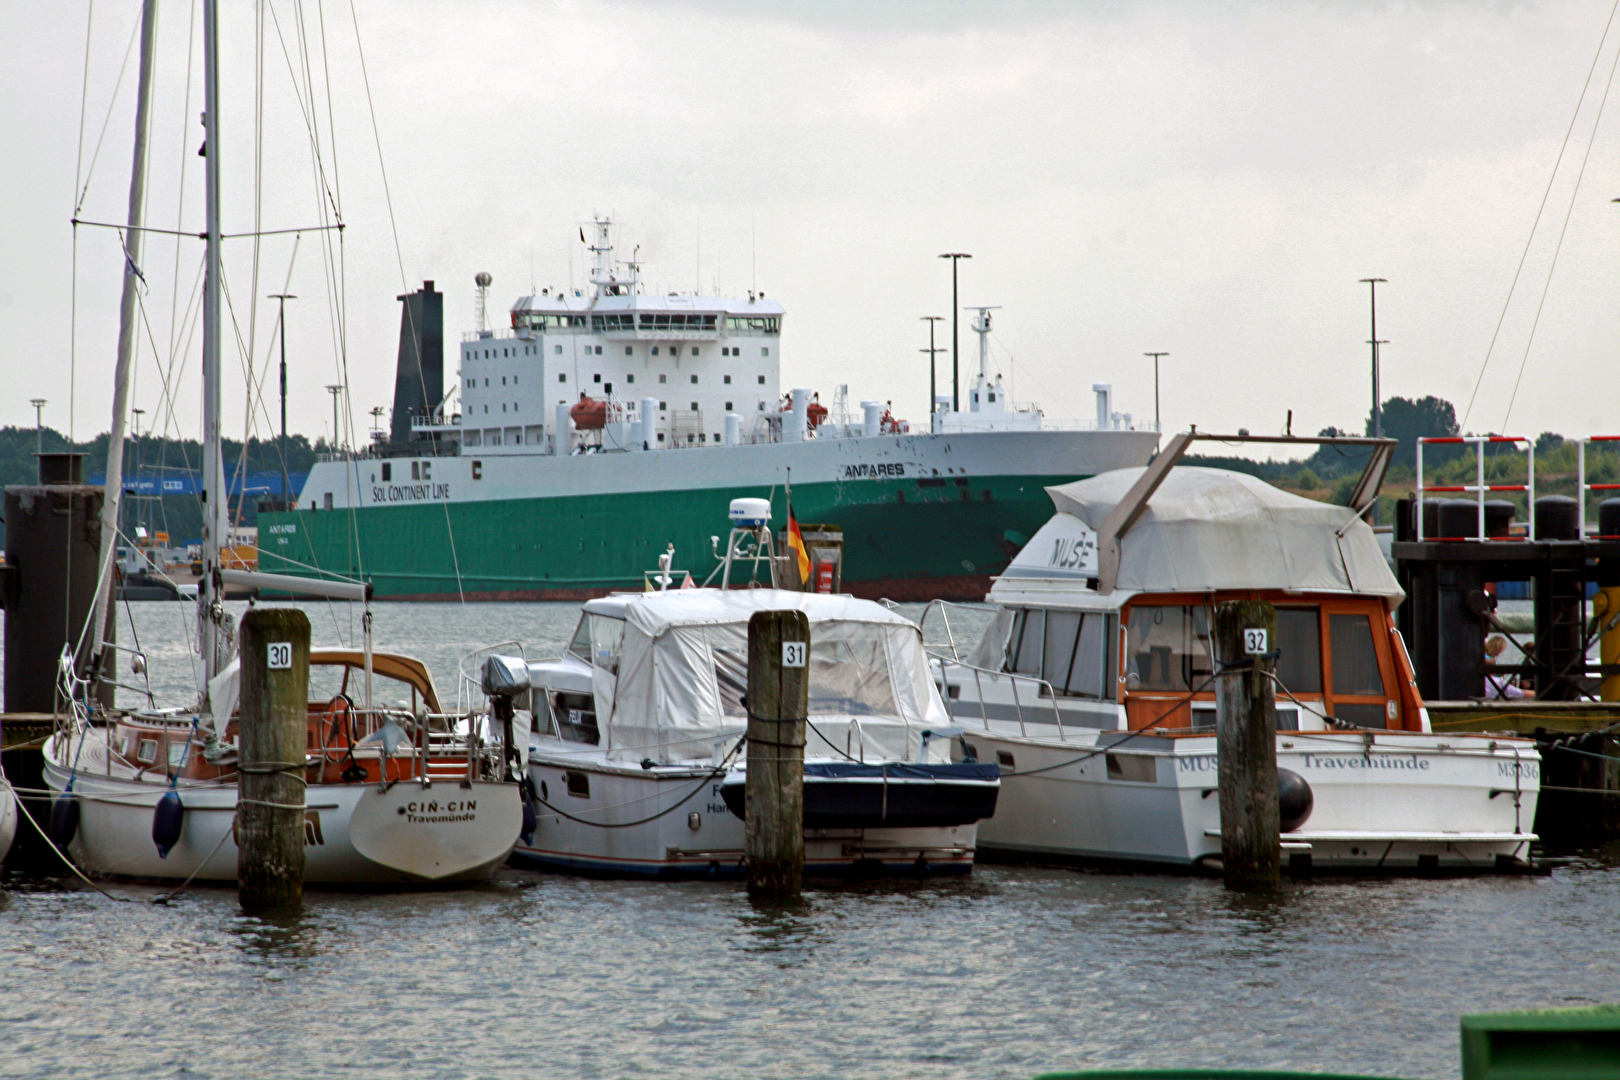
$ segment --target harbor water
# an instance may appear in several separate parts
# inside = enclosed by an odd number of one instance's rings
[[[389,896],[309,892],[301,918],[280,924],[242,916],[233,891],[195,888],[164,904],[162,890],[109,884],[112,900],[65,875],[0,879],[0,1077],[439,1077],[794,1076],[1023,1077],[1054,1068],[1191,1065],[1315,1069],[1410,1077],[1458,1075],[1457,1016],[1470,1011],[1620,1001],[1620,851],[1580,851],[1546,877],[1307,881],[1264,899],[1232,895],[1212,879],[981,865],[968,880],[813,884],[799,906],[775,911],[751,907],[740,883],[655,883],[592,880],[508,870],[481,888]],[[573,628],[577,604],[385,604],[377,607],[377,647],[421,656],[453,702],[457,659],[472,647],[503,638],[521,640],[530,658],[556,654]],[[137,604],[119,630],[125,644],[138,632],[160,699],[190,692],[191,608],[180,604]],[[354,642],[359,612],[309,605],[317,643]]]

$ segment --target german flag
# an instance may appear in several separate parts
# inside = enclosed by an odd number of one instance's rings
[[[806,546],[803,539],[802,533],[790,506],[788,512],[787,542],[789,549],[795,556],[795,564],[798,571],[799,584],[802,588],[810,579],[811,565]]]

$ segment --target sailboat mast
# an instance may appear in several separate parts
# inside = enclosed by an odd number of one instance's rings
[[[217,0],[203,0],[205,131],[205,275],[203,305],[203,463],[204,467],[203,546],[203,569],[198,596],[205,679],[212,679],[226,663],[226,642],[222,641],[223,593],[219,561],[226,520],[221,448],[221,319],[220,140]]]
[[[90,644],[87,654],[100,658],[110,602],[116,588],[112,569],[118,545],[122,488],[123,451],[129,404],[129,390],[137,327],[137,304],[143,241],[144,205],[154,37],[157,19],[157,0],[143,0],[140,61],[136,106],[134,147],[124,250],[123,279],[112,419],[109,436],[99,558],[99,589],[87,637]]]

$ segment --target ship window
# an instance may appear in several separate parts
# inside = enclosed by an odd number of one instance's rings
[[[484,380],[484,385],[486,388],[489,384],[489,380],[487,376]]]
[[[563,347],[559,344],[554,346],[555,354],[560,355],[563,353]]]
[[[657,436],[657,441],[661,443],[665,441],[665,434],[661,432]]]
[[[1277,640],[1275,644],[1280,651],[1276,663],[1276,676],[1284,688],[1295,693],[1320,693],[1322,689],[1322,668],[1320,616],[1318,607],[1298,608],[1278,607],[1277,612]]]
[[[507,381],[506,377],[504,375],[501,379],[501,385],[506,385]]]
[[[167,751],[168,766],[172,769],[177,769],[185,763],[190,743],[186,741],[172,741],[168,744]]]
[[[660,373],[659,380],[660,384],[667,383],[667,374]]]
[[[651,350],[651,355],[658,356],[660,351],[659,347],[655,346]]]
[[[415,461],[411,462],[411,476],[412,480],[420,480],[420,463]]]
[[[761,354],[764,357],[769,357],[770,353],[769,347],[763,347]]]
[[[695,357],[700,355],[700,351],[698,347],[692,347],[691,351],[691,355]]]
[[[727,401],[724,406],[725,410],[729,412],[733,410],[733,402]]]
[[[604,389],[607,394],[611,395],[613,391],[613,384],[610,382],[604,384]]]
[[[512,377],[514,386],[518,385],[519,377],[515,375]]]
[[[1332,653],[1333,690],[1336,695],[1376,695],[1384,693],[1370,622],[1366,614],[1331,614],[1330,619],[1330,637]]]
[[[576,771],[569,771],[564,774],[568,794],[572,797],[584,798],[588,799],[590,795],[588,774]]]
[[[698,403],[694,401],[695,402],[691,402],[690,409],[694,412],[698,410]]]
[[[594,355],[602,355],[602,347],[598,345],[594,347]]]
[[[381,474],[383,482],[391,482],[391,463],[384,462],[381,466]]]
[[[758,378],[758,385],[764,385],[766,380],[765,381],[765,376],[761,375]]]
[[[326,492],[324,495],[324,509],[329,510],[333,509],[334,505],[332,492]]]
[[[557,692],[550,703],[552,715],[556,723],[559,736],[565,741],[595,745],[599,743],[600,736],[595,713],[593,695],[581,693]]]
[[[732,377],[728,374],[723,376],[723,385],[730,385],[732,381]]]
[[[990,392],[988,395],[988,402],[995,402],[996,396],[994,392]]]
[[[633,356],[633,347],[627,346],[625,348],[625,356]]]
[[[696,385],[698,382],[698,375],[692,374],[690,377],[691,384]]]
[[[595,373],[593,377],[593,382],[599,384],[603,381],[600,373]]]
[[[1205,606],[1143,605],[1133,609],[1130,616],[1128,650],[1130,670],[1138,675],[1141,689],[1187,692],[1203,683],[1212,672],[1209,612]]]
[[[635,378],[633,373],[631,373],[626,375],[626,382],[629,384],[633,384]]]
[[[559,383],[566,383],[567,380],[566,373],[559,373],[558,378]]]

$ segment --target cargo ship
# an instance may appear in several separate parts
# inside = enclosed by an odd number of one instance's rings
[[[712,529],[735,497],[767,497],[784,523],[790,486],[794,518],[842,531],[841,590],[866,598],[977,600],[1051,514],[1045,488],[1148,461],[1159,433],[1113,409],[1110,387],[1098,383],[1095,420],[1050,421],[1036,405],[1009,402],[1002,378],[989,373],[990,308],[976,310],[980,368],[963,395],[937,395],[929,419],[916,430],[881,401],[850,402],[846,387],[837,387],[830,407],[808,388],[781,389],[782,305],[759,292],[733,298],[645,291],[638,262],[614,260],[610,220],[597,218],[589,248],[594,257],[588,287],[521,296],[511,307],[509,328],[488,329],[484,314],[490,277],[478,275],[478,328],[463,336],[454,383],[446,393],[443,366],[443,296],[431,283],[404,296],[392,426],[365,451],[318,461],[292,504],[268,507],[259,515],[261,571],[368,580],[377,596],[401,599],[584,599],[642,585],[641,570],[674,545],[679,565],[706,572],[716,543]]]

